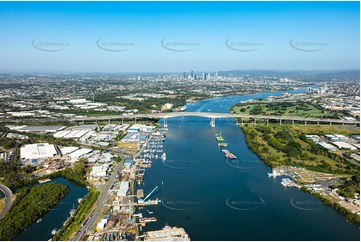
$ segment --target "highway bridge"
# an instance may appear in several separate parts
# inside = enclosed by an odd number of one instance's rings
[[[170,113],[162,113],[146,114],[124,115],[104,116],[100,116],[82,117],[70,119],[71,122],[100,121],[122,120],[126,120],[133,119],[131,120],[143,119],[164,119],[165,126],[167,126],[167,119],[177,117],[190,116],[210,118],[210,122],[211,126],[215,126],[215,119],[230,118],[240,118],[242,123],[244,119],[252,119],[254,123],[257,123],[257,120],[263,120],[268,124],[270,120],[277,120],[280,124],[285,121],[294,123],[295,122],[302,122],[305,124],[309,123],[326,124],[342,124],[359,125],[361,121],[355,120],[329,119],[321,118],[311,118],[303,117],[283,116],[261,115],[236,114],[226,113],[197,112],[172,112]]]

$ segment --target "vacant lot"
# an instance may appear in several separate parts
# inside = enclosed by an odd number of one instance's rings
[[[333,112],[320,109],[322,108],[317,107],[312,104],[303,102],[292,102],[294,103],[286,102],[281,102],[279,103],[258,103],[238,104],[234,106],[231,110],[238,114],[264,115],[284,116],[303,117],[309,117],[322,118],[320,117],[329,118],[338,118],[343,116],[343,112]]]

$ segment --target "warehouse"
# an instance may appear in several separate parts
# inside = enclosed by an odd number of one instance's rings
[[[23,132],[40,133],[54,133],[62,130],[66,128],[66,126],[26,126],[19,129],[18,130],[18,131]]]
[[[126,196],[127,193],[129,189],[129,182],[127,181],[122,181],[120,185],[120,187],[117,193],[118,198],[119,197],[123,197]]]
[[[324,148],[325,148],[330,151],[336,150],[336,147],[332,145],[325,142],[319,142],[316,144]]]
[[[93,178],[104,178],[106,177],[110,166],[106,164],[101,164],[103,165],[95,165],[92,167],[92,171],[90,173],[90,177]]]
[[[331,143],[340,149],[344,149],[357,150],[355,149],[357,148],[352,145],[345,142],[333,142]]]
[[[57,149],[56,149],[55,145],[50,144],[46,143],[40,143],[36,144],[28,144],[20,148],[20,156],[21,160],[25,161],[28,160],[37,160],[43,158],[49,158],[58,155]]]

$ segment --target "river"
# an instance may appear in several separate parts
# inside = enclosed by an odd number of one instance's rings
[[[156,207],[149,207],[138,210],[146,217],[157,216],[157,222],[146,224],[145,231],[160,229],[166,225],[184,227],[192,240],[359,240],[359,225],[347,222],[344,217],[337,212],[309,194],[293,188],[284,187],[280,183],[282,177],[270,178],[266,174],[272,170],[262,162],[247,146],[243,132],[235,123],[234,119],[216,119],[216,128],[210,128],[209,119],[200,117],[179,117],[168,119],[168,129],[164,149],[167,155],[167,161],[154,160],[152,168],[147,169],[144,178],[144,184],[140,186],[148,194],[155,186],[159,185],[159,191],[150,198],[158,198],[163,201]],[[280,95],[284,92],[275,92],[241,96],[235,96],[212,99],[188,104],[188,111],[219,112],[228,113],[231,106],[236,103],[246,100]],[[227,149],[238,157],[237,161],[228,162],[217,145],[215,134],[221,131],[228,145]],[[305,90],[295,90],[288,93],[299,93]]]
[[[53,182],[66,185],[69,189],[69,193],[54,207],[47,212],[42,218],[42,222],[33,224],[20,234],[16,236],[15,240],[20,241],[46,241],[53,237],[52,236],[51,231],[55,228],[61,228],[64,222],[69,216],[70,210],[74,207],[76,208],[78,205],[78,198],[84,197],[88,192],[87,188],[85,187],[69,181],[63,177],[59,177],[49,182]]]

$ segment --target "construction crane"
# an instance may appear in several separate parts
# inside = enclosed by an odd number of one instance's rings
[[[144,199],[140,199],[139,198],[138,203],[143,203],[155,192],[158,188],[158,186],[156,186]]]

